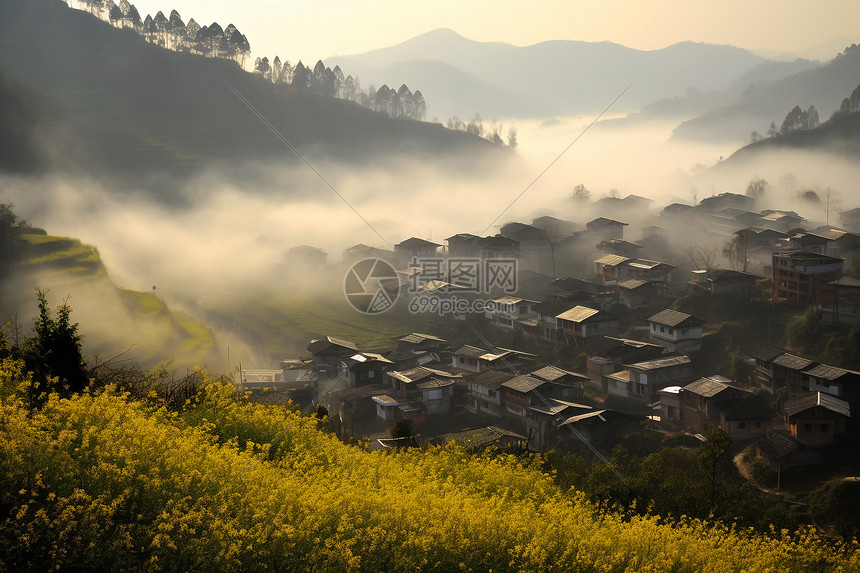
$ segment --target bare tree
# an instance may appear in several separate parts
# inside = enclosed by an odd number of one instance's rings
[[[695,244],[691,244],[684,248],[684,252],[688,257],[693,269],[702,270],[709,270],[713,267],[717,257],[717,248],[712,246],[706,246]]]

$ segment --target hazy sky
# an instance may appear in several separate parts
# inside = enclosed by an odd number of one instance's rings
[[[480,41],[501,41],[523,46],[549,40],[611,41],[642,50],[658,49],[685,40],[722,44],[731,44],[770,56],[783,52],[818,59],[830,59],[847,44],[860,41],[857,25],[860,20],[860,3],[856,0],[824,0],[815,3],[792,0],[723,0],[709,3],[686,0],[539,0],[529,2],[505,0],[297,0],[289,1],[257,0],[138,0],[134,2],[142,16],[177,9],[186,22],[191,16],[202,25],[217,21],[223,26],[232,22],[247,35],[256,56],[277,54],[294,62],[357,53],[393,45],[437,28],[450,28],[468,38]]]

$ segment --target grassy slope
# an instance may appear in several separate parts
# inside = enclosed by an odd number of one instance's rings
[[[207,326],[189,314],[171,310],[153,294],[117,288],[111,281],[96,249],[76,239],[39,234],[23,234],[27,255],[22,274],[36,282],[38,286],[69,297],[73,312],[82,304],[73,318],[82,322],[81,329],[85,339],[85,345],[107,353],[135,346],[135,354],[143,365],[154,365],[160,362],[174,360],[178,363],[193,365],[205,363],[215,346],[215,336]],[[104,305],[103,310],[114,318],[108,323],[88,319],[89,305]],[[160,341],[160,345],[141,345],[138,335],[145,330],[149,340]]]

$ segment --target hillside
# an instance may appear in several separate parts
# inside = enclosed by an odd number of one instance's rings
[[[609,42],[550,41],[524,47],[507,44],[474,42],[445,29],[430,32],[395,46],[357,55],[329,58],[325,62],[358,72],[363,84],[400,83],[400,78],[413,77],[432,60],[452,67],[447,74],[440,73],[421,82],[420,87],[428,102],[428,115],[469,117],[478,112],[487,120],[496,112],[501,117],[538,117],[592,113],[604,107],[627,85],[636,79],[635,87],[617,105],[617,110],[634,111],[653,101],[686,93],[688,89],[703,91],[723,88],[764,60],[759,57],[735,47],[687,42],[652,51],[640,51]],[[458,103],[452,96],[460,93],[456,70],[478,79],[489,89],[483,93],[483,107],[477,92],[465,91],[466,101]],[[494,102],[498,90],[506,100],[503,105]],[[519,101],[510,99],[511,94],[518,96]]]
[[[50,120],[54,164],[68,169],[101,170],[138,176],[156,171],[184,174],[214,162],[260,160],[277,157],[281,161],[296,161],[291,153],[233,92],[230,85],[252,104],[287,140],[306,153],[346,160],[362,160],[372,156],[420,152],[430,155],[459,156],[490,151],[493,147],[474,137],[445,130],[441,126],[409,121],[397,121],[344,101],[322,97],[300,90],[281,89],[242,69],[234,62],[168,51],[147,43],[133,31],[116,29],[86,13],[69,8],[59,0],[7,0],[0,4],[0,70],[50,101],[44,113]]]
[[[676,520],[600,508],[575,490],[565,490],[539,469],[538,460],[497,454],[470,455],[455,446],[372,453],[342,443],[322,429],[326,422],[284,408],[250,403],[231,386],[208,382],[178,411],[169,411],[151,395],[139,401],[107,391],[60,399],[55,393],[38,413],[30,411],[20,397],[22,377],[18,364],[7,359],[0,363],[0,435],[5,463],[0,478],[0,567],[13,571],[75,570],[340,571],[603,571],[608,573],[642,571],[819,571],[823,573],[854,570],[859,566],[857,550],[809,531],[765,534],[684,518]]]
[[[73,310],[73,319],[80,324],[86,356],[104,360],[120,354],[143,368],[153,368],[166,362],[182,370],[210,363],[221,350],[217,346],[214,331],[190,314],[169,308],[155,293],[140,292],[117,287],[109,276],[96,248],[73,238],[53,236],[32,230],[21,235],[23,260],[3,283],[0,293],[4,302],[4,313],[12,313],[19,328],[23,328],[35,306],[34,288],[46,290],[52,302],[67,300]]]
[[[748,86],[743,92],[721,107],[684,122],[674,130],[673,138],[708,141],[746,141],[752,131],[766,132],[771,121],[779,127],[785,116],[795,105],[801,105],[805,109],[812,105],[817,109],[822,119],[828,118],[839,106],[843,98],[860,83],[860,48],[848,48],[845,53],[822,65],[806,69],[774,81],[763,80]]]
[[[822,152],[844,157],[855,160],[860,159],[860,112],[826,121],[816,128],[806,131],[800,130],[770,138],[745,146],[737,151],[725,161],[716,166],[715,169],[727,169],[743,165],[753,165],[763,153],[780,150],[789,150]]]

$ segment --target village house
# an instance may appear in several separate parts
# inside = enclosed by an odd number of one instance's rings
[[[701,433],[709,429],[721,426],[721,417],[726,405],[734,405],[749,392],[733,386],[731,380],[718,374],[700,378],[682,387],[680,393],[682,408],[683,427],[691,433]],[[764,434],[760,420],[758,420],[761,431],[760,435]],[[744,430],[748,429],[744,420]],[[736,424],[730,429],[735,429]]]
[[[546,398],[525,409],[525,418],[521,421],[530,440],[529,444],[538,451],[547,451],[557,447],[562,443],[562,439],[557,429],[558,425],[573,415],[589,412],[593,410],[592,406],[556,399]]]
[[[547,382],[547,392],[549,396],[566,400],[577,400],[582,398],[584,394],[584,384],[590,381],[588,377],[577,373],[566,371],[555,366],[549,365],[530,373],[530,376]]]
[[[505,296],[493,300],[491,307],[485,312],[485,316],[493,325],[510,330],[516,328],[522,320],[532,319],[537,320],[537,314],[534,308],[540,301],[527,299],[514,296]]]
[[[743,228],[758,225],[761,221],[761,216],[757,213],[737,208],[730,207],[710,212],[709,218],[709,229],[711,233],[721,236],[728,236]]]
[[[811,447],[819,447],[832,443],[837,436],[845,431],[851,415],[849,404],[843,400],[822,392],[814,392],[791,399],[785,403],[785,417],[786,425],[792,437],[804,445]]]
[[[578,230],[578,226],[575,222],[556,218],[551,216],[541,216],[536,218],[532,222],[532,226],[542,229],[548,233],[551,242],[556,243],[575,234]]]
[[[554,275],[553,268],[553,249],[549,233],[543,229],[517,222],[504,224],[500,229],[500,234],[504,236],[519,242],[519,253],[520,269],[533,270],[542,273]]]
[[[417,383],[416,386],[421,393],[420,402],[426,415],[438,415],[450,413],[454,401],[455,383],[454,379],[434,376]]]
[[[775,385],[774,368],[773,360],[785,353],[786,351],[767,346],[755,350],[748,355],[755,360],[755,379],[758,386],[763,390],[773,395],[776,389]]]
[[[679,429],[683,427],[684,420],[683,415],[683,408],[681,392],[682,387],[677,385],[672,385],[658,390],[657,394],[659,398],[660,416],[660,424],[672,430]]]
[[[835,324],[860,324],[860,277],[851,275],[845,275],[839,279],[819,286],[815,297],[820,307],[823,321]]]
[[[734,403],[729,403],[718,407],[720,414],[720,427],[734,439],[748,439],[761,437],[770,429],[772,412],[766,408],[747,401],[742,400]]]
[[[643,246],[623,239],[609,239],[600,242],[595,246],[598,250],[604,253],[617,255],[631,258],[635,258]]]
[[[619,298],[619,302],[629,309],[636,309],[647,308],[655,304],[660,298],[660,293],[656,283],[638,279],[630,279],[618,282],[617,293]]]
[[[351,265],[361,260],[369,258],[374,258],[384,260],[391,262],[394,258],[394,252],[389,250],[382,249],[362,244],[358,244],[344,250],[342,254],[343,263]]]
[[[480,244],[481,237],[468,233],[458,233],[445,239],[448,246],[448,253],[449,257],[460,258],[471,258],[480,256]]]
[[[694,284],[714,295],[721,296],[732,296],[748,298],[755,294],[757,282],[763,278],[746,272],[724,269],[710,269],[701,271],[693,271],[694,277]]]
[[[559,322],[555,316],[570,308],[570,303],[558,300],[546,300],[535,305],[534,308],[537,314],[538,328],[538,336],[539,340],[553,344],[564,339]]]
[[[805,370],[808,390],[812,392],[822,392],[852,403],[858,402],[860,398],[860,372],[822,364],[817,364]]]
[[[608,396],[630,399],[644,403],[656,403],[658,397],[657,392],[667,386],[678,385],[679,381],[689,380],[692,375],[692,367],[690,357],[686,356],[671,356],[627,365],[626,369],[607,376],[608,384]]]
[[[589,379],[601,386],[604,395],[608,394],[608,383],[607,376],[624,369],[624,364],[643,362],[656,358],[664,352],[664,347],[655,344],[629,339],[604,336],[598,338],[586,347],[586,366]]]
[[[373,397],[385,395],[386,391],[380,384],[369,384],[326,394],[325,398],[330,418],[336,417],[339,423],[342,432],[349,436],[363,435],[371,426],[377,415],[377,404]]]
[[[623,239],[624,227],[629,224],[610,219],[605,217],[599,217],[585,224],[589,236],[593,236],[599,240],[619,239]]]
[[[612,450],[621,440],[624,436],[641,429],[641,424],[645,420],[644,416],[626,413],[610,409],[592,410],[572,415],[558,424],[556,430],[557,436],[566,450],[580,455],[587,458],[594,458],[598,456],[608,457]]]
[[[594,261],[594,274],[604,284],[616,283],[620,280],[624,280],[633,277],[627,276],[627,268],[625,264],[632,259],[620,255],[610,254],[602,257]]]
[[[509,424],[514,424],[525,428],[534,447],[540,451],[544,451],[555,444],[555,427],[558,422],[575,413],[583,412],[592,409],[588,406],[558,399],[558,390],[554,390],[551,383],[531,375],[520,375],[501,383],[504,390],[505,417]]]
[[[854,208],[840,213],[840,220],[842,224],[849,232],[860,233],[860,208]]]
[[[465,397],[465,410],[481,415],[486,415],[499,418],[504,417],[504,392],[502,384],[513,378],[513,373],[496,370],[488,370],[483,372],[465,376],[468,392]]]
[[[740,194],[725,192],[717,195],[710,196],[702,199],[698,204],[697,208],[707,212],[711,212],[718,211],[722,209],[733,208],[751,211],[755,206],[756,201],[755,198]]]
[[[515,373],[533,367],[537,357],[535,354],[512,349],[498,348],[493,352],[485,349],[469,345],[465,345],[453,353],[451,365],[455,372],[460,371],[480,373],[489,370],[501,370]]]
[[[787,212],[771,210],[762,210],[761,217],[759,225],[766,228],[769,228],[786,233],[795,229],[799,228],[802,223],[805,219],[793,211],[787,211]]]
[[[416,237],[412,237],[394,245],[394,250],[396,261],[399,265],[409,264],[414,259],[425,259],[436,258],[438,255],[438,250],[442,245]]]
[[[392,388],[392,397],[397,400],[413,402],[420,402],[422,399],[423,389],[418,386],[421,382],[427,381],[434,378],[443,381],[462,381],[462,375],[458,374],[454,374],[426,367],[421,366],[402,371],[389,370],[385,374],[386,385]]]
[[[576,306],[555,316],[566,344],[573,346],[585,346],[596,336],[611,334],[617,332],[619,325],[618,317],[610,313],[583,306]]]
[[[701,340],[703,333],[703,321],[691,315],[670,309],[666,309],[648,318],[650,338],[656,343],[664,347],[670,352],[688,353],[700,351],[701,347]]]
[[[839,279],[843,273],[844,259],[802,251],[780,251],[773,254],[772,263],[773,301],[785,301],[808,306],[814,302],[816,288],[829,282]]]
[[[520,241],[501,235],[482,237],[466,233],[461,233],[447,238],[449,257],[455,259],[459,258],[470,259],[517,259],[520,255]]]
[[[448,341],[438,336],[422,333],[409,333],[409,334],[393,337],[392,342],[396,351],[410,355],[421,355],[429,353],[437,353],[442,352],[448,348]]]
[[[325,338],[312,340],[306,350],[311,354],[313,367],[314,370],[324,377],[332,378],[339,375],[344,365],[343,361],[358,352],[357,346],[352,342],[335,338],[327,335]]]
[[[845,259],[845,266],[851,269],[860,259],[860,235],[830,226],[822,226],[804,233],[799,233],[791,237],[789,241],[789,246],[796,249]]]
[[[804,372],[815,365],[813,361],[806,358],[787,353],[783,353],[772,360],[773,380],[773,387],[776,389],[787,388],[790,396],[794,396],[809,392],[808,378]]]
[[[347,366],[348,378],[349,385],[353,388],[370,384],[381,384],[384,371],[393,366],[394,362],[377,353],[364,352],[362,353],[357,353],[349,357],[349,362]]]

